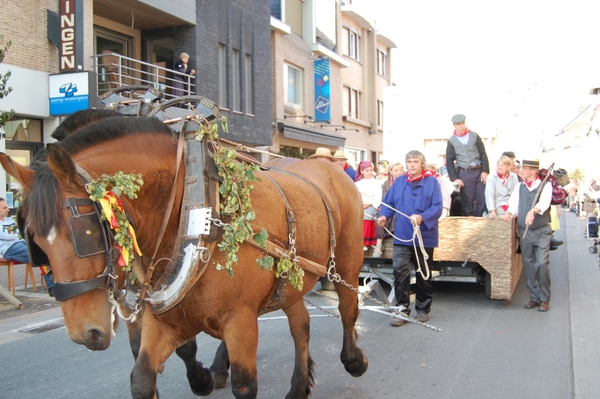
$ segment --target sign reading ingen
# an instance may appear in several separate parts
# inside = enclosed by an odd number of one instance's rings
[[[59,60],[59,70],[62,72],[79,71],[83,70],[83,0],[60,0],[60,13],[59,17],[60,35],[60,44],[59,49],[60,53]]]

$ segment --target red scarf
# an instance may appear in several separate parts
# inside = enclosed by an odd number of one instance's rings
[[[524,182],[528,188],[531,188],[533,183],[538,180],[538,179],[537,175],[533,180],[529,181],[524,180]]]
[[[509,175],[509,173],[508,171],[505,175],[501,175],[498,171],[497,174],[497,175],[500,179],[502,183],[502,185],[506,185],[507,180]]]
[[[455,135],[459,137],[462,137],[469,133],[471,131],[467,128],[466,128],[464,133],[462,134],[457,133],[456,129],[454,132],[454,136]]]
[[[406,182],[410,183],[415,181],[419,181],[423,179],[425,177],[436,177],[438,174],[429,170],[423,170],[421,174],[415,177],[412,177],[407,171],[406,176]]]

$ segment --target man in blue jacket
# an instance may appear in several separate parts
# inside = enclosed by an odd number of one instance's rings
[[[443,207],[441,189],[434,172],[425,170],[426,162],[424,155],[420,151],[412,150],[406,156],[406,174],[397,178],[383,199],[378,222],[381,226],[385,225],[386,220],[396,212],[383,204],[402,212],[396,218],[394,234],[393,263],[394,290],[396,299],[396,306],[406,307],[402,311],[408,315],[410,314],[410,273],[413,266],[416,270],[416,301],[415,305],[416,315],[415,319],[422,322],[428,321],[432,300],[432,286],[431,273],[427,271],[426,267],[431,270],[433,262],[433,249],[438,246],[438,220],[442,213]],[[417,226],[420,230],[423,245],[427,258],[426,260],[420,248],[420,243],[417,237],[413,240],[414,233]],[[404,320],[392,318],[391,326],[400,326],[404,324]]]

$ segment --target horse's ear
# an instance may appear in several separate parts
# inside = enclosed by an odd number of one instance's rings
[[[75,165],[68,153],[62,146],[55,144],[47,144],[48,155],[47,160],[49,167],[57,179],[59,183],[66,187],[75,187],[80,180],[77,173]]]
[[[25,189],[31,189],[33,186],[34,176],[35,172],[31,169],[21,165],[13,161],[9,156],[4,153],[0,153],[0,163],[5,171],[11,176],[17,179]]]

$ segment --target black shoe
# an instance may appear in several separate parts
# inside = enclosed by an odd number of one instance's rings
[[[550,242],[551,248],[552,246],[557,247],[563,244],[563,241],[557,240],[556,241],[553,237]]]
[[[550,249],[552,251],[553,251],[559,248],[556,246],[552,246],[551,244]]]
[[[49,288],[48,290],[48,294],[50,297],[54,297],[54,292],[53,294],[52,288]]]

